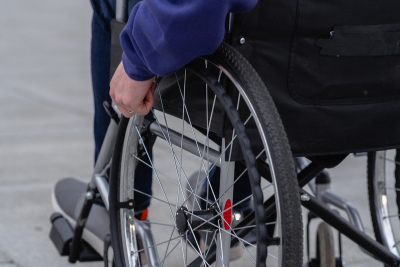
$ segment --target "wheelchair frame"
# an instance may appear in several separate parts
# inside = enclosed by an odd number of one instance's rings
[[[363,230],[362,224],[357,211],[350,203],[327,190],[318,189],[318,185],[310,187],[316,192],[320,191],[317,198],[311,195],[301,188],[310,183],[317,175],[324,171],[325,167],[316,162],[312,162],[306,166],[304,161],[300,162],[304,167],[297,175],[300,191],[301,202],[304,207],[354,242],[359,245],[362,250],[382,262],[388,266],[400,266],[400,257],[375,240],[368,236]],[[111,106],[105,107],[112,118],[89,184],[88,184],[86,196],[80,215],[75,228],[72,243],[69,250],[69,262],[74,263],[80,259],[82,236],[86,221],[97,193],[99,193],[108,211],[109,205],[108,195],[109,191],[108,184],[105,178],[106,169],[110,166],[113,149],[119,122],[118,115],[121,116],[115,105]],[[117,0],[116,16],[116,20],[123,23],[127,21],[128,16],[127,9],[127,0]],[[148,131],[161,138],[164,138],[158,126],[153,123],[145,117],[143,119]],[[258,170],[261,176],[267,180],[271,181],[268,165],[264,162],[258,159]],[[146,239],[150,244],[152,241],[152,234],[142,230],[141,223],[135,220],[136,232],[142,239]],[[332,204],[346,211],[350,219],[350,223],[333,211],[324,204]],[[184,149],[193,153],[197,148],[194,140],[187,138],[183,144]],[[244,227],[252,224],[254,219],[254,212],[251,212],[237,227]],[[275,204],[272,197],[264,202],[265,212],[273,212]],[[215,246],[210,248],[210,251],[205,259],[209,262],[215,260],[216,254]],[[176,133],[170,132],[172,144],[180,145],[180,137]],[[203,263],[203,259],[199,257],[189,265],[190,267],[199,266]],[[216,161],[221,154],[215,150],[210,152],[210,156]],[[250,230],[245,228],[237,233],[239,237],[245,236]],[[145,251],[150,261],[155,260],[151,258],[151,251]],[[232,238],[231,244],[238,242],[236,238]]]

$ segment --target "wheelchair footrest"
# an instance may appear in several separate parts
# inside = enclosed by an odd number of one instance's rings
[[[52,225],[50,234],[50,238],[56,247],[61,256],[68,256],[70,251],[70,245],[72,244],[72,240],[74,235],[74,230],[66,219],[59,213],[54,213],[50,218]],[[82,240],[80,248],[79,258],[77,259],[81,262],[96,261],[103,261],[103,259],[86,241]]]

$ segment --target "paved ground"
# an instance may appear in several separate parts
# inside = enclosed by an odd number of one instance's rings
[[[52,211],[50,200],[51,190],[57,180],[63,177],[70,176],[85,180],[90,178],[93,162],[93,150],[92,129],[93,107],[91,89],[89,59],[91,10],[89,1],[14,0],[3,1],[0,10],[0,181],[0,267],[21,266],[25,267],[42,266],[69,266],[66,259],[59,257],[48,237],[50,226],[49,217]],[[365,172],[365,158],[350,157],[338,169],[331,172],[334,179],[333,188],[343,196],[351,200],[360,211],[367,233],[373,234],[367,207]],[[359,249],[345,238],[344,259],[349,267],[383,266],[362,253]],[[155,164],[162,164],[166,148],[156,153]],[[80,264],[76,266],[103,266],[99,264]]]

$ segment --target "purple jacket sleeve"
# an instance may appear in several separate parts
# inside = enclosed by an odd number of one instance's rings
[[[156,75],[165,76],[174,72],[197,57],[215,52],[222,41],[225,33],[225,19],[229,12],[239,13],[248,11],[255,6],[258,0],[144,0],[136,5],[131,13],[127,24],[120,36],[123,53],[122,59],[125,70],[130,78],[140,81],[149,79]]]

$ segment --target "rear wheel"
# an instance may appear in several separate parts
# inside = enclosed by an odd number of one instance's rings
[[[150,265],[154,262],[156,266],[209,266],[214,262],[219,266],[267,266],[298,266],[302,265],[302,221],[297,181],[290,151],[283,128],[276,110],[265,86],[247,61],[230,46],[223,44],[214,55],[197,60],[178,73],[164,79],[156,91],[155,120],[148,129],[143,130],[143,117],[136,117],[121,120],[113,157],[110,191],[110,211],[112,240],[117,267],[139,265],[137,234],[138,222],[134,220],[134,210],[127,206],[134,196],[133,180],[141,177],[135,177],[135,167],[143,154],[149,157],[154,183],[148,222],[152,233],[150,245],[143,244]],[[155,158],[153,163],[144,138],[147,130],[159,137],[153,152]],[[242,247],[243,255],[240,260],[231,262],[229,256],[234,246]],[[241,213],[241,219],[238,212],[249,199],[255,212]],[[220,177],[217,181],[209,175],[215,167],[220,167]],[[196,183],[189,183],[189,175],[194,172],[199,173]],[[267,179],[261,181],[256,162],[263,170]],[[252,240],[247,238],[250,231],[256,232],[256,238]],[[189,100],[190,94],[200,95],[194,102]],[[167,99],[175,92],[175,99]],[[157,153],[165,155],[157,159]],[[189,198],[193,204],[188,206]],[[163,85],[169,89],[163,91]],[[199,177],[204,172],[204,179]],[[163,148],[159,153],[157,147]],[[180,109],[180,114],[175,113]]]
[[[380,151],[368,153],[368,186],[370,210],[375,234],[377,241],[384,245],[394,254],[399,256],[400,242],[400,154],[398,150],[390,150],[388,151]]]

